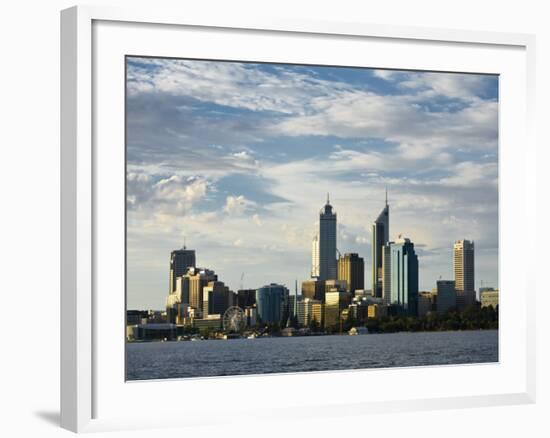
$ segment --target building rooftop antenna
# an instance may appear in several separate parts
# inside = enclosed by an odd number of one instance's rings
[[[388,206],[388,189],[386,185],[385,190],[385,205]]]
[[[186,238],[184,235],[184,241],[183,248],[185,251],[186,247]]]

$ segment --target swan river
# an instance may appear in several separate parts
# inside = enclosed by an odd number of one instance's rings
[[[289,337],[276,337],[249,339],[127,343],[126,351],[126,380],[138,380],[253,374],[397,367],[498,362],[498,330],[475,331],[398,333],[360,335],[356,336],[340,335]]]

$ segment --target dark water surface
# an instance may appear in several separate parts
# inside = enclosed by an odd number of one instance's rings
[[[127,343],[127,380],[134,380],[252,374],[393,367],[428,365],[498,362],[498,330],[481,331],[375,334],[352,336],[345,335],[301,337],[169,342]]]

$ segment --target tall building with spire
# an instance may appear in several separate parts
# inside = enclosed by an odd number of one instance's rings
[[[329,195],[327,193],[327,202],[320,212],[319,233],[313,241],[312,256],[312,277],[318,278],[321,281],[337,278],[337,261],[336,257],[337,247],[337,216],[330,203]]]
[[[386,191],[385,206],[375,221],[372,226],[372,239],[371,243],[372,247],[372,292],[374,297],[381,298],[383,297],[383,284],[384,278],[383,265],[384,267],[383,258],[383,247],[389,242],[389,207],[387,195],[387,189]]]

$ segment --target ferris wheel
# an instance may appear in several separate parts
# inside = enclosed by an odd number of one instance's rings
[[[225,312],[223,316],[223,330],[230,332],[238,332],[242,331],[245,327],[245,318],[243,310],[237,306],[233,306],[228,308]]]

